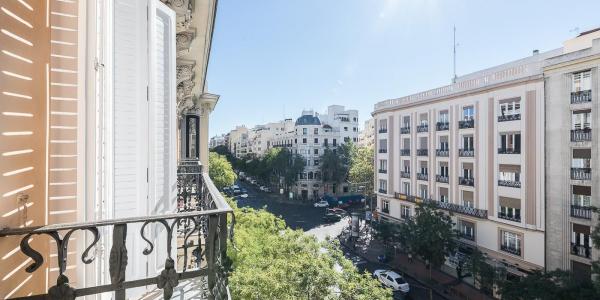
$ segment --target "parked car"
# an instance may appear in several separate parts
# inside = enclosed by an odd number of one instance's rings
[[[260,187],[259,189],[264,192],[271,192],[270,188],[265,186],[260,186]]]
[[[329,208],[325,211],[328,213],[331,213],[341,215],[346,215],[347,213],[347,211],[343,209],[335,207],[333,208]]]
[[[391,270],[378,269],[373,272],[373,276],[379,280],[384,286],[391,288],[395,291],[400,291],[404,293],[408,293],[410,289],[409,285],[404,279],[401,275]]]
[[[320,201],[313,203],[314,207],[328,207],[329,205],[329,203],[328,202],[324,200],[320,200]]]
[[[340,221],[342,217],[340,215],[336,214],[328,213],[323,218],[324,221],[327,222],[336,222]]]

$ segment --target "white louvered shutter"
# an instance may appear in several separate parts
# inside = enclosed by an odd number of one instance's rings
[[[113,172],[109,176],[109,194],[107,198],[111,203],[114,218],[142,216],[147,214],[147,189],[148,135],[147,131],[148,115],[147,87],[148,81],[148,47],[147,0],[113,0],[112,47],[112,94],[112,102],[107,108],[110,112],[107,122],[110,129],[106,133],[108,144],[109,157],[112,157],[112,166],[106,166],[107,172]],[[128,280],[146,277],[147,260],[142,253],[145,245],[140,237],[139,228],[136,224],[130,224],[128,228],[127,245],[129,259],[126,276]],[[140,289],[127,290],[128,297],[141,294]]]
[[[176,208],[176,129],[175,125],[176,117],[176,37],[175,24],[176,16],[174,11],[158,0],[151,0],[149,18],[150,38],[149,48],[150,64],[150,76],[149,85],[150,89],[149,108],[149,163],[150,167],[149,178],[149,197],[148,206],[150,215],[170,213]],[[150,265],[155,267],[155,271],[159,271],[163,268],[166,257],[166,233],[163,227],[153,227],[152,232],[158,246],[156,256],[151,257]]]

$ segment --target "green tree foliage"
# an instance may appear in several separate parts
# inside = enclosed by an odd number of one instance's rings
[[[238,208],[232,203],[236,217],[234,241],[237,249],[229,245],[228,250],[232,271],[229,277],[229,285],[234,299],[374,299],[391,299],[391,291],[381,287],[379,283],[367,274],[360,274],[352,264],[344,257],[336,243],[318,242],[313,236],[305,234],[300,230],[290,230],[283,220],[264,210],[256,210],[248,208]]]
[[[570,299],[599,299],[600,295],[596,292],[592,283],[590,280],[577,280],[570,271],[556,270],[548,272],[536,271],[529,275],[518,280],[505,280],[500,282],[499,287],[499,292],[502,296],[502,299],[512,300],[539,299],[549,300]]]
[[[323,181],[326,185],[331,184],[340,183],[347,180],[351,161],[351,155],[354,145],[351,143],[345,143],[332,149],[327,146],[320,158],[320,169]]]
[[[431,204],[426,202],[421,202],[416,209],[416,213],[414,217],[407,220],[399,225],[399,240],[408,252],[415,256],[419,256],[430,263],[433,267],[438,268],[445,262],[446,256],[454,254],[456,247],[456,233],[453,229],[453,223],[449,215],[446,214]]]
[[[350,160],[349,175],[348,177],[350,182],[364,187],[363,193],[368,196],[372,196],[374,192],[374,168],[375,164],[374,159],[374,152],[373,147],[353,147],[351,153]]]
[[[236,175],[233,170],[232,166],[225,156],[218,154],[214,152],[209,152],[209,175],[212,180],[217,188],[221,189],[224,187],[233,185],[236,179]]]
[[[473,252],[469,255],[464,264],[464,272],[473,277],[478,288],[487,294],[491,295],[495,285],[499,284],[503,277],[505,277],[505,272],[503,268],[496,268],[486,262],[486,259],[482,252],[475,248]]]

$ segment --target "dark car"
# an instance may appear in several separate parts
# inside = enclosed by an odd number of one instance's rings
[[[332,213],[327,213],[323,218],[324,221],[327,222],[335,222],[340,221],[342,217],[340,215]]]

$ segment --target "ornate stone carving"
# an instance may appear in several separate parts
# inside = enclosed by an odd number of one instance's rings
[[[177,84],[178,84],[186,80],[191,80],[194,74],[194,64],[185,64],[183,65],[178,65],[177,68]]]
[[[195,37],[195,28],[190,28],[186,31],[185,31],[177,33],[176,37],[176,41],[177,49],[178,56],[188,53],[192,41]]]

